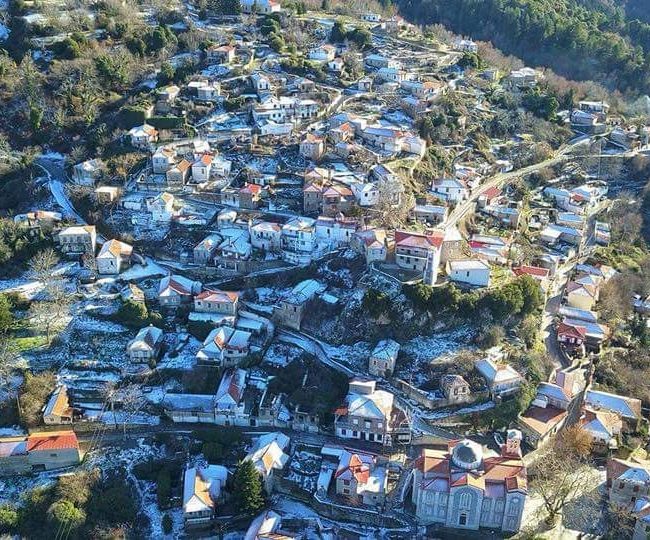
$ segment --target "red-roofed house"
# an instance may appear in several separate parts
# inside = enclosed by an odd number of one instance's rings
[[[375,457],[369,454],[359,453],[353,453],[347,450],[343,450],[340,455],[338,467],[334,475],[336,482],[336,493],[367,505],[378,505],[384,503],[387,484],[387,472],[385,467],[377,465]]]
[[[432,251],[433,253],[433,264],[436,275],[440,262],[443,240],[443,236],[426,233],[422,233],[403,231],[395,231],[395,250],[396,264],[402,268],[417,271],[423,272],[427,263],[427,259]]]
[[[14,474],[23,474],[55,469],[77,465],[80,461],[80,451],[76,434],[72,431],[53,431],[51,432],[36,432],[26,436],[19,436],[0,438],[0,477]]]
[[[584,344],[586,337],[586,327],[582,326],[574,325],[563,322],[561,322],[557,328],[558,341],[563,344],[568,348],[573,349],[580,347]]]
[[[236,316],[237,312],[239,293],[207,289],[194,297],[194,310],[201,313],[216,313]]]
[[[513,272],[516,276],[527,275],[532,277],[538,281],[543,290],[547,290],[549,283],[550,270],[547,268],[526,265],[522,265],[517,267],[513,267]]]

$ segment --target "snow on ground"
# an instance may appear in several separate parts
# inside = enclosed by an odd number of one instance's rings
[[[0,41],[4,41],[9,37],[10,31],[8,27],[1,23],[0,24]]]
[[[151,415],[144,413],[136,413],[134,414],[124,411],[109,412],[104,413],[99,420],[104,424],[113,425],[122,425],[125,423],[129,425],[158,425],[160,422],[160,417]]]
[[[451,416],[464,415],[486,410],[493,408],[496,404],[491,401],[480,403],[475,405],[454,410],[455,409],[448,409],[422,413],[420,416],[429,420],[440,420]]]
[[[605,532],[603,520],[603,497],[606,493],[606,471],[590,468],[588,474],[593,478],[591,482],[585,482],[586,490],[575,497],[565,506],[562,519],[562,527],[589,534],[601,535]],[[544,530],[543,521],[546,516],[541,497],[535,492],[533,481],[524,509],[522,520],[522,532],[527,535],[538,530]],[[556,530],[558,537],[560,536],[560,531]]]
[[[120,333],[125,333],[129,330],[119,324],[104,320],[97,319],[79,314],[74,317],[74,318],[69,327],[78,331],[101,333],[109,333],[113,334]]]
[[[282,343],[274,342],[267,350],[263,358],[263,362],[269,364],[282,367],[287,365],[303,354],[303,350],[295,346]]]
[[[5,503],[15,504],[19,502],[21,495],[36,488],[49,486],[54,483],[56,476],[53,476],[52,473],[41,473],[36,475],[24,476],[0,477],[0,504]]]
[[[467,326],[447,332],[438,333],[432,336],[419,336],[407,342],[402,345],[401,351],[411,357],[416,363],[427,362],[427,363],[442,359],[442,357],[447,356],[466,347],[472,335],[472,330]]]
[[[358,342],[353,345],[343,345],[335,346],[322,342],[323,347],[327,355],[332,359],[338,361],[343,361],[350,365],[358,367],[365,367],[371,352],[372,352],[372,348],[370,344],[366,342]]]
[[[12,426],[14,427],[8,427],[0,428],[0,437],[5,437],[25,435],[26,433],[23,429],[17,426]]]
[[[196,355],[202,346],[201,342],[192,336],[188,336],[186,343],[174,353],[168,352],[158,364],[158,368],[169,369],[179,369],[190,370],[196,365]],[[175,335],[168,335],[165,340],[174,340],[179,341],[185,338],[180,334],[177,339]]]
[[[147,257],[146,260],[147,264],[144,266],[137,263],[120,275],[120,278],[126,281],[136,281],[147,278],[158,276],[166,276],[169,272],[156,263],[151,258]]]

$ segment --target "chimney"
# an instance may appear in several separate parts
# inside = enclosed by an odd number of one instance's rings
[[[519,430],[513,429],[509,429],[507,432],[505,447],[505,455],[516,455],[521,457],[521,448],[522,434]]]

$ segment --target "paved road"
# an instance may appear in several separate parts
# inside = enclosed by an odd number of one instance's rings
[[[452,226],[457,225],[470,211],[474,209],[476,201],[484,192],[493,187],[500,187],[509,180],[522,176],[528,175],[542,169],[556,164],[568,159],[567,154],[590,138],[583,136],[575,139],[555,153],[553,157],[542,162],[520,169],[506,173],[498,173],[490,178],[480,186],[480,188],[474,191],[467,200],[457,206],[448,217],[446,224]]]

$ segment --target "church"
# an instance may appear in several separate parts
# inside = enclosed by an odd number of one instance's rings
[[[444,527],[474,530],[481,528],[499,529],[504,532],[516,532],[520,528],[527,491],[527,473],[521,454],[521,432],[509,429],[505,443],[501,448],[500,455],[485,456],[482,446],[470,440],[450,441],[447,450],[424,449],[416,462],[413,478],[412,500],[416,507],[416,517],[424,526],[437,523]]]

